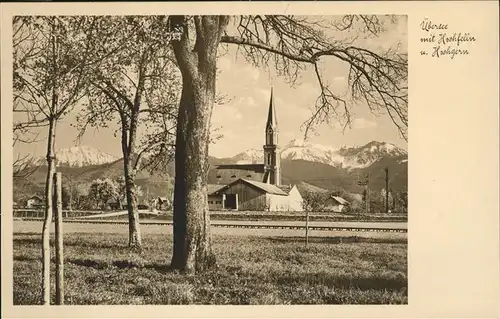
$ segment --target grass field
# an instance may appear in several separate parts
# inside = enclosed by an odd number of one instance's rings
[[[163,233],[143,231],[144,249],[142,254],[130,252],[127,247],[125,232],[101,232],[89,229],[84,232],[66,232],[65,237],[65,304],[81,305],[144,304],[407,304],[407,236],[388,234],[360,237],[349,235],[311,238],[308,249],[304,248],[303,238],[278,236],[234,236],[229,233],[213,234],[213,247],[217,257],[217,267],[209,272],[194,276],[183,275],[169,269],[168,265],[171,255],[172,238],[170,232]],[[38,232],[14,230],[14,305],[31,305],[40,303],[41,261],[41,237]]]

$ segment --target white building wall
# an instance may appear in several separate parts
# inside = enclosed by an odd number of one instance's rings
[[[294,185],[290,191],[289,193],[290,211],[303,211],[303,199],[300,193],[295,185]]]
[[[271,194],[266,194],[266,199],[268,202],[270,211],[303,211],[303,201],[301,196],[296,187],[294,186],[290,191],[287,196]]]

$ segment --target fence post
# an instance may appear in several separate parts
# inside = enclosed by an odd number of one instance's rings
[[[51,294],[50,273],[51,256],[50,249],[50,236],[52,219],[54,211],[54,188],[53,183],[55,175],[49,166],[50,173],[47,176],[47,185],[52,186],[46,188],[45,202],[44,219],[42,230],[42,302],[43,305],[50,305]],[[37,212],[36,211],[38,217],[38,210]]]
[[[64,266],[63,243],[63,230],[62,225],[63,221],[62,206],[62,176],[60,172],[55,174],[55,193],[56,205],[55,224],[55,228],[56,260],[56,279],[55,283],[56,295],[56,305],[64,305]]]
[[[306,249],[308,246],[309,236],[308,232],[309,222],[309,210],[306,210],[306,229],[305,233],[306,241]]]

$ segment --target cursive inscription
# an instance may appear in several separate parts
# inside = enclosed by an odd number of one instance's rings
[[[420,25],[422,30],[428,32],[432,30],[446,30],[448,29],[448,25],[446,24],[438,23],[434,23],[426,18],[422,21]]]
[[[436,23],[426,18],[420,23],[420,29],[424,32],[420,37],[420,42],[424,47],[420,49],[420,55],[425,56],[429,56],[435,58],[441,58],[446,57],[452,59],[460,55],[469,55],[470,51],[467,46],[476,41],[476,37],[469,32],[454,32],[449,30],[449,25],[445,23]]]

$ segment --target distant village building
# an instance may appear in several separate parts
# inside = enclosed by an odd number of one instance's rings
[[[169,197],[158,197],[154,199],[152,207],[157,210],[165,210],[170,209],[171,205],[171,201],[167,198]]]
[[[28,208],[42,208],[45,206],[42,198],[36,195],[31,197],[27,200],[26,199],[26,203],[25,207]]]
[[[208,193],[208,202],[210,210],[221,210],[225,209],[234,210],[275,211],[303,211],[303,200],[295,185],[281,185],[281,174],[280,155],[278,141],[278,126],[272,89],[271,94],[268,115],[265,130],[264,160],[264,164],[231,164],[217,165],[211,168],[208,175],[209,188]]]
[[[115,199],[110,199],[106,204],[107,207],[105,208],[108,208],[112,210],[118,210],[127,209],[127,203],[125,199],[118,201]]]

